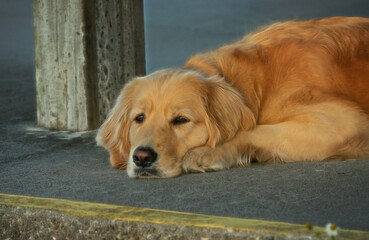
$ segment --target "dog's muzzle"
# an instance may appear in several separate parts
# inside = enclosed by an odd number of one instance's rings
[[[132,155],[133,161],[136,166],[135,171],[135,175],[138,177],[158,177],[158,172],[153,165],[154,162],[156,162],[158,155],[152,148],[140,146],[136,148]]]
[[[157,154],[152,148],[148,147],[139,147],[137,148],[136,148],[133,154],[133,161],[137,167],[146,168],[151,166],[157,159]]]

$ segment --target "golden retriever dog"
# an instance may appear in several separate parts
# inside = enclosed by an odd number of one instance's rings
[[[113,167],[127,170],[129,177],[137,178],[152,177],[174,177],[186,172],[196,172],[215,171],[240,166],[244,167],[254,162],[265,163],[336,160],[369,158],[369,19],[361,18],[333,17],[319,20],[303,21],[292,21],[272,24],[246,36],[241,40],[213,51],[193,56],[180,68],[162,70],[145,77],[137,77],[123,88],[110,115],[100,128],[97,135],[97,143],[107,149],[110,154],[110,161]]]

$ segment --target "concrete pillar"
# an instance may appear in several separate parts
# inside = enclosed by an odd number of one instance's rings
[[[96,17],[97,45],[98,75],[99,83],[98,87],[99,93],[99,120],[101,124],[105,119],[113,105],[123,85],[134,76],[145,74],[145,50],[144,31],[143,4],[143,0],[96,0]]]
[[[36,70],[37,106],[37,114],[38,124],[44,127],[53,129],[79,131],[97,128],[109,111],[122,86],[135,75],[145,73],[143,11],[142,0],[33,0]]]

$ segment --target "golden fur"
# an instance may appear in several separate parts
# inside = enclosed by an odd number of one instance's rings
[[[109,151],[112,166],[127,170],[129,177],[170,177],[177,176],[184,172],[212,171],[239,166],[246,166],[254,161],[261,163],[311,161],[319,161],[335,159],[369,158],[369,19],[337,17],[303,22],[293,21],[273,24],[245,37],[240,41],[211,52],[194,56],[188,60],[182,68],[162,70],[145,77],[138,77],[124,87],[110,115],[101,127],[97,136],[97,142]],[[140,146],[149,147],[159,155],[156,162],[146,168],[136,166],[132,159],[132,153]],[[142,123],[136,119],[140,114],[143,119]]]

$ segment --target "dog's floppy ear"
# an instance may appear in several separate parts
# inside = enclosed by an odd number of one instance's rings
[[[205,91],[204,100],[208,115],[206,120],[209,131],[209,139],[207,145],[213,147],[218,143],[226,141],[234,137],[237,132],[241,130],[247,130],[255,127],[256,123],[254,115],[247,105],[247,104],[241,94],[220,76],[214,76],[204,80],[204,87]]]
[[[129,138],[129,134],[130,122],[128,116],[132,104],[133,88],[134,82],[131,82],[124,87],[116,101],[115,105],[111,111],[108,117],[99,129],[96,137],[96,141],[98,145],[102,146],[109,151],[110,157],[110,162],[112,167],[120,169],[126,169],[127,162],[129,155],[130,145]]]

